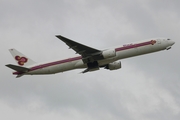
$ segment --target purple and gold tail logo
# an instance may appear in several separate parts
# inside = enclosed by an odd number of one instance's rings
[[[151,44],[154,45],[156,42],[156,40],[151,40]]]
[[[25,57],[15,56],[15,58],[18,62],[19,65],[23,66],[24,64],[25,63],[29,60]]]

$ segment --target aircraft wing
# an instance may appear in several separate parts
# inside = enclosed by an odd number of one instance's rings
[[[102,51],[100,50],[95,49],[93,48],[79,43],[64,37],[60,35],[55,36],[64,42],[72,49],[82,56],[82,58],[85,63],[90,62],[94,62],[92,61],[98,60],[103,58],[101,55]]]

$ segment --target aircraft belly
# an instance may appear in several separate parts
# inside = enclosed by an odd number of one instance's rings
[[[77,61],[74,65],[74,67],[78,69],[79,68],[86,68],[88,66],[85,64],[84,63],[82,60]]]
[[[116,54],[118,59],[121,59],[130,57],[138,55],[138,51],[139,53],[138,48],[134,48],[132,49],[125,50],[121,51],[118,51]]]
[[[59,65],[55,65],[57,66],[53,68],[50,68],[50,72],[53,73],[57,73],[66,71],[71,70],[76,68],[74,66],[75,62],[67,62],[69,63],[64,63]]]
[[[37,75],[40,74],[38,75],[43,74],[50,74],[48,70],[49,69],[41,68],[43,69],[39,69],[31,71],[25,74],[36,75]]]
[[[156,52],[162,50],[164,50],[166,48],[160,44],[154,44],[156,45],[152,45],[141,47],[139,49],[139,54],[137,55],[141,55],[149,53]]]
[[[151,45],[147,46],[139,47],[139,55],[153,52],[157,51],[157,46],[154,46]]]

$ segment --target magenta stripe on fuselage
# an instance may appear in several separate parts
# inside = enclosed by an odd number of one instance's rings
[[[139,47],[149,45],[153,43],[150,41],[146,42],[137,44],[130,45],[118,48],[115,49],[115,51],[120,51],[130,49]]]
[[[59,64],[70,62],[82,59],[82,57],[80,56],[76,57],[67,59],[54,62],[49,63],[36,66],[31,68],[30,71],[31,71],[44,68],[47,67]]]

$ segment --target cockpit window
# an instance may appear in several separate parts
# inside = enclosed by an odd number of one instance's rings
[[[168,38],[167,40],[172,40]]]

